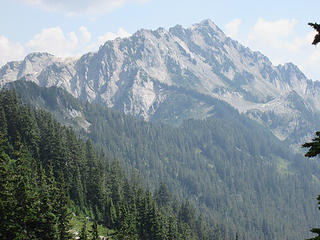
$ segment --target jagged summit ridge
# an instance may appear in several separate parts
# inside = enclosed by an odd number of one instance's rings
[[[189,118],[203,118],[214,115],[214,105],[210,99],[217,99],[225,101],[243,113],[255,119],[271,129],[276,136],[283,140],[294,139],[297,143],[306,137],[308,132],[312,131],[316,128],[315,121],[320,112],[320,85],[306,78],[304,74],[292,63],[274,66],[268,58],[259,52],[255,52],[228,37],[212,21],[208,19],[187,28],[177,25],[168,30],[161,28],[154,30],[140,30],[128,38],[107,41],[98,51],[86,54],[78,59],[70,61],[64,61],[49,54],[43,53],[30,54],[22,61],[8,63],[0,69],[0,87],[9,82],[22,78],[36,83],[41,86],[59,86],[65,89],[76,97],[92,101],[96,101],[148,120],[162,120],[170,122],[177,122]],[[296,102],[304,106],[296,109]]]

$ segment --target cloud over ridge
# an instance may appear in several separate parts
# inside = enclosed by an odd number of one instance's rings
[[[47,52],[58,57],[78,57],[88,52],[97,51],[99,47],[109,40],[113,40],[117,38],[125,38],[131,36],[126,30],[120,27],[116,33],[108,32],[98,37],[93,39],[90,31],[84,26],[80,26],[78,30],[67,33],[63,31],[61,27],[54,27],[42,29],[40,32],[35,35],[25,44],[11,42],[9,39],[4,36],[0,35],[0,66],[5,65],[8,61],[19,60],[23,59],[26,55],[32,52]]]

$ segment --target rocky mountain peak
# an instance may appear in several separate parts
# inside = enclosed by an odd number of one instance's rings
[[[220,33],[224,34],[222,30],[210,19],[204,19],[206,20],[202,20],[200,23],[192,25],[190,28],[192,29],[193,28],[204,28],[212,30],[216,32],[220,32]]]
[[[224,41],[226,39],[226,35],[224,33],[218,26],[214,24],[214,22],[209,19],[206,19],[197,24],[195,24],[188,28],[189,29],[192,31],[194,31],[207,35],[208,33],[210,37],[214,37],[218,38],[222,41]]]
[[[303,72],[294,64],[292,63],[286,63],[282,65],[278,65],[277,67],[279,70],[287,75],[290,74],[295,74],[300,79],[307,79]],[[288,77],[289,79],[291,78],[289,77]]]
[[[292,63],[274,66],[268,58],[259,52],[255,52],[226,36],[211,20],[207,19],[188,28],[177,25],[168,30],[161,28],[154,30],[141,29],[128,38],[108,41],[96,52],[83,55],[80,59],[71,61],[63,61],[47,53],[34,53],[27,56],[23,61],[9,63],[0,69],[0,86],[23,77],[42,86],[60,86],[64,88],[75,96],[91,101],[97,101],[125,112],[142,117],[147,120],[162,120],[170,122],[178,122],[188,118],[205,118],[213,115],[215,107],[213,99],[218,99],[226,102],[241,112],[264,124],[284,140],[297,132],[302,136],[299,126],[307,125],[310,131],[315,128],[311,120],[303,116],[310,116],[314,118],[320,114],[320,85],[308,80],[302,72]],[[299,106],[305,105],[303,112],[294,108],[290,101],[299,99]],[[290,98],[285,97],[293,91],[297,94]],[[287,123],[281,125],[278,120],[290,122],[289,127]]]
[[[46,52],[34,52],[29,54],[25,57],[25,59],[23,60],[36,61],[37,59],[50,58],[54,58],[54,55],[51,54]]]

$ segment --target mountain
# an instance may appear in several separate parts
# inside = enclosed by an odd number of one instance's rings
[[[101,103],[108,107],[113,107],[125,113],[141,117],[146,120],[159,120],[177,125],[189,118],[202,119],[212,116],[211,112],[215,107],[211,99],[219,99],[225,101],[242,113],[259,122],[272,131],[280,140],[289,142],[295,148],[309,138],[311,134],[318,128],[317,122],[320,115],[320,83],[309,80],[296,66],[291,63],[274,67],[267,57],[258,52],[254,52],[228,37],[211,20],[205,20],[186,29],[179,25],[168,30],[161,28],[153,31],[142,29],[128,38],[107,41],[97,52],[92,52],[84,55],[78,59],[63,60],[46,53],[34,53],[27,56],[23,61],[11,62],[3,66],[0,70],[0,86],[4,86],[6,83],[20,79],[32,81],[44,87],[56,86],[64,88],[75,97]]]
[[[201,214],[209,223],[213,222],[222,228],[224,233],[234,239],[237,232],[240,239],[264,239],[268,240],[287,239],[304,239],[310,237],[309,228],[319,225],[315,196],[319,193],[320,181],[320,166],[318,161],[311,161],[298,154],[293,154],[286,144],[278,139],[265,127],[236,110],[224,101],[211,99],[215,107],[211,112],[215,117],[202,120],[185,120],[178,127],[156,122],[147,122],[133,116],[127,115],[96,103],[88,103],[74,98],[63,89],[55,87],[45,88],[31,82],[17,81],[6,85],[11,89],[15,89],[23,102],[31,104],[35,107],[48,110],[63,124],[74,126],[81,138],[90,138],[98,148],[117,159],[128,172],[137,171],[146,186],[153,190],[162,182],[167,183],[169,190],[180,199],[186,199],[196,207],[196,212]]]

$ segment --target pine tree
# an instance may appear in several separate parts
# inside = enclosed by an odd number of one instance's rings
[[[37,216],[40,222],[37,228],[37,232],[36,234],[39,239],[47,240],[56,239],[57,237],[57,218],[55,214],[54,205],[54,199],[52,198],[54,194],[55,182],[51,182],[52,180],[51,178],[48,182],[48,179],[43,170],[42,166],[40,166],[40,174],[39,185],[40,183],[39,192],[39,208],[37,212]]]
[[[71,128],[66,129],[67,141],[67,153],[66,157],[67,157],[66,163],[68,164],[68,170],[66,173],[66,178],[70,183],[70,198],[81,208],[79,209],[84,209],[85,203],[84,189],[81,177],[81,169],[83,168],[84,160],[83,152],[81,148],[80,140],[76,138],[75,134]]]
[[[92,235],[91,239],[93,240],[97,240],[99,239],[98,228],[96,220],[95,219],[92,225],[92,226],[91,237]]]
[[[304,143],[302,146],[302,147],[307,148],[309,148],[308,152],[304,155],[307,157],[314,157],[320,154],[320,131],[316,132],[316,137],[312,139],[312,142]]]
[[[115,228],[116,225],[117,215],[116,209],[111,198],[107,198],[106,202],[105,211],[104,219],[105,225],[109,228]]]
[[[178,230],[178,225],[176,219],[172,216],[170,216],[169,219],[169,223],[168,236],[168,240],[177,240],[181,239],[181,237]]]
[[[189,202],[190,201],[185,201],[181,206],[179,213],[179,219],[190,226],[192,228],[194,228],[195,224],[195,216],[194,211]]]
[[[155,194],[155,198],[158,206],[161,207],[166,206],[168,205],[171,198],[167,185],[163,182],[161,182],[161,183],[158,190]]]
[[[16,204],[17,204],[13,194],[14,192],[14,182],[13,184],[14,176],[14,171],[12,168],[12,164],[13,160],[6,154],[4,150],[6,147],[6,141],[3,133],[0,133],[0,227],[0,239],[15,239],[15,234],[18,229],[17,223],[14,220],[15,208]]]
[[[83,222],[83,223],[79,237],[79,240],[88,240],[87,224],[85,219]]]
[[[16,203],[14,212],[14,220],[19,226],[16,232],[18,236],[23,236],[27,239],[36,239],[35,234],[35,229],[38,222],[37,215],[36,217],[37,209],[36,201],[38,198],[38,194],[36,191],[36,185],[33,184],[37,181],[36,180],[32,171],[35,167],[33,163],[33,160],[30,155],[20,141],[19,135],[17,138],[15,145],[15,150],[13,154],[14,159],[14,169],[15,173],[14,177],[13,182],[15,186],[14,191],[14,198],[16,199]]]
[[[7,137],[8,131],[7,126],[7,122],[4,110],[4,109],[0,104],[0,134],[2,134],[1,140],[2,139],[7,141]]]
[[[320,240],[320,228],[314,228],[310,231],[313,233],[318,235],[313,238],[307,239],[310,240]],[[319,208],[320,210],[320,196],[317,197]]]
[[[312,142],[304,143],[302,146],[302,147],[307,148],[309,148],[308,152],[304,155],[307,157],[315,157],[320,154],[320,131],[316,132],[316,137],[312,139]],[[308,240],[320,240],[320,228],[313,228],[311,231],[312,233],[319,234],[315,237]],[[320,210],[320,194],[317,199],[318,200],[319,208]]]
[[[119,211],[119,215],[117,227],[117,239],[120,240],[124,240],[128,239],[133,240],[138,240],[139,238],[138,234],[137,233],[135,217],[128,209],[124,204],[121,204]]]
[[[71,229],[70,221],[71,219],[71,214],[69,209],[68,208],[68,199],[64,180],[62,174],[59,174],[60,178],[58,184],[58,189],[56,207],[56,215],[58,219],[58,239],[61,240],[67,240],[72,239],[72,235],[70,231]]]
[[[102,181],[101,171],[103,166],[99,165],[97,157],[91,141],[87,139],[86,146],[86,151],[87,167],[88,165],[87,172],[87,180],[86,178],[87,184],[87,198],[93,209],[94,210],[98,209],[102,209],[103,204],[103,200]],[[95,212],[96,216],[100,213]]]

